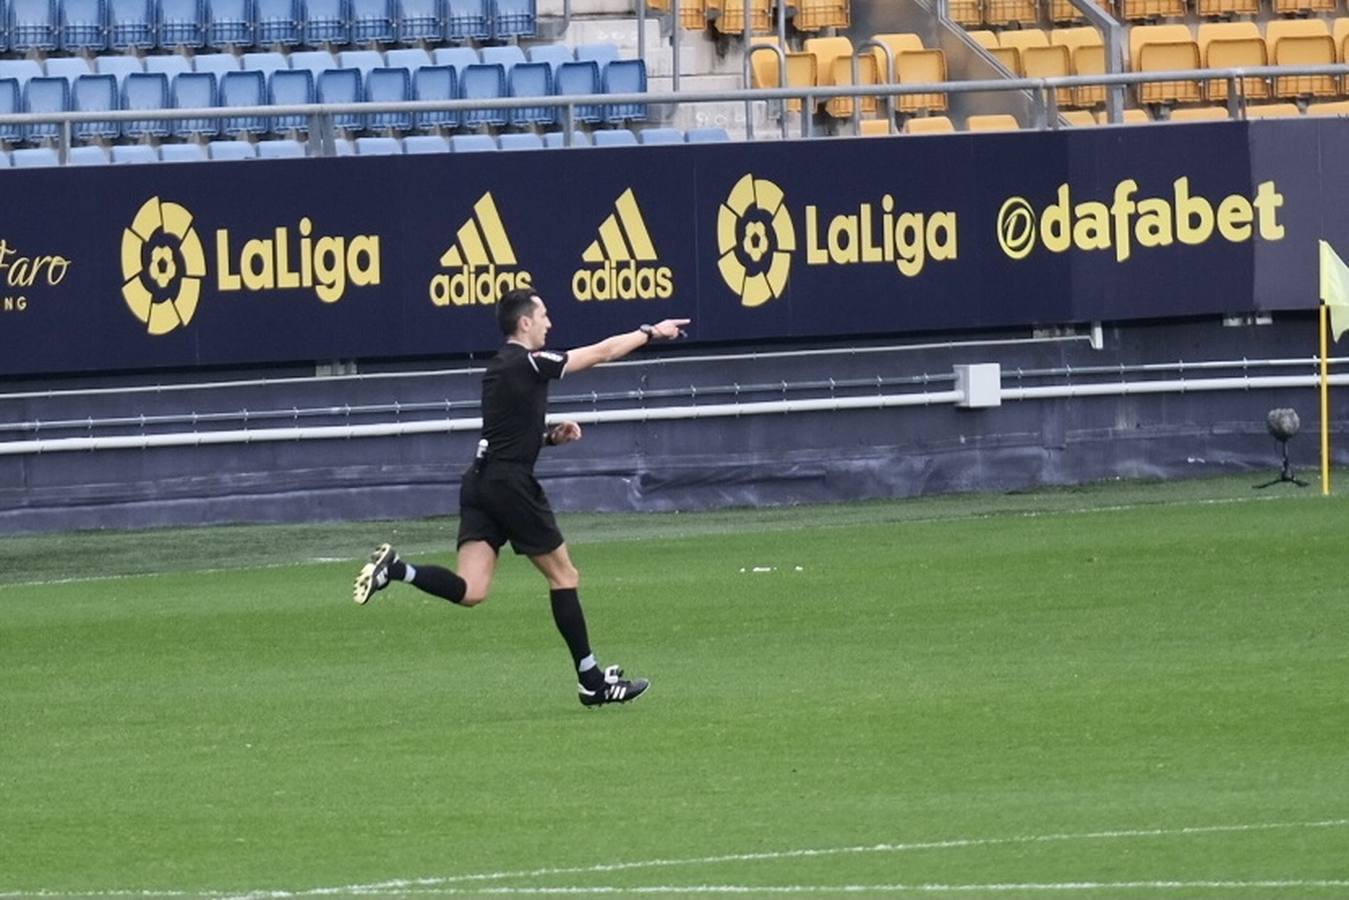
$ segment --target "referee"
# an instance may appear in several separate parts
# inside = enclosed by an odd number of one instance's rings
[[[507,342],[487,365],[482,388],[483,429],[476,460],[463,477],[460,495],[460,524],[458,536],[458,574],[444,567],[403,562],[389,543],[379,546],[355,579],[353,598],[360,605],[393,581],[402,581],[456,604],[472,607],[487,599],[501,547],[509,541],[516,554],[526,555],[548,581],[553,618],[571,653],[578,673],[579,700],[585,707],[627,702],[640,696],[649,686],[647,679],[624,679],[621,667],[613,665],[601,670],[591,650],[577,590],[579,577],[547,499],[532,470],[542,446],[566,444],[582,438],[580,424],[565,421],[547,430],[545,420],[549,381],[627,356],[652,341],[680,338],[689,319],[670,319],[567,352],[544,350],[551,324],[544,300],[530,289],[508,291],[496,304],[497,320]]]

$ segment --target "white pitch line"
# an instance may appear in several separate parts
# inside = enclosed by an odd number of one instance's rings
[[[1207,880],[1200,881],[1157,880],[1153,881],[1103,881],[963,884],[917,883],[912,884],[780,885],[666,885],[627,887],[607,886],[514,887],[417,889],[390,896],[405,896],[425,893],[434,896],[526,896],[535,895],[552,896],[706,894],[710,895],[871,894],[910,894],[1044,892],[1115,891],[1121,890],[1152,891],[1209,889],[1216,890],[1250,890],[1332,888],[1349,887],[1349,880],[1255,880],[1241,881]],[[375,893],[365,893],[360,896],[380,896]]]

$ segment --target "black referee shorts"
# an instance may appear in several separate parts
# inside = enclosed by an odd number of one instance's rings
[[[460,520],[458,546],[473,541],[487,541],[497,552],[508,540],[517,554],[529,556],[545,555],[558,548],[564,541],[548,501],[530,466],[508,462],[488,461],[470,467],[463,477],[460,496]]]

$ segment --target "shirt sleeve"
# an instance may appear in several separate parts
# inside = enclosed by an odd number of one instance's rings
[[[563,376],[568,356],[566,352],[547,350],[530,351],[527,358],[533,370],[540,380],[545,380],[559,379]]]

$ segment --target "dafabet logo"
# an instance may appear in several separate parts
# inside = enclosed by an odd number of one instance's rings
[[[206,275],[204,250],[195,230],[191,213],[180,205],[153,197],[142,205],[129,228],[122,234],[121,255],[124,299],[135,317],[146,325],[151,335],[162,335],[189,324],[195,313],[200,298],[202,281]]]
[[[439,265],[451,272],[434,275],[429,286],[430,299],[437,306],[481,304],[492,305],[505,293],[513,289],[532,287],[533,277],[529,271],[517,268],[518,262],[493,197],[489,190],[474,204],[472,216],[457,230],[455,242],[440,256]]]
[[[717,237],[720,271],[724,281],[746,307],[756,307],[780,296],[785,289],[789,274],[792,255],[796,248],[795,230],[785,204],[783,192],[772,182],[747,174],[736,183],[718,210]]]
[[[633,192],[630,187],[622,193],[615,203],[615,212],[607,217],[599,227],[598,236],[582,254],[582,261],[589,265],[575,270],[572,280],[573,295],[578,301],[599,300],[640,300],[667,299],[673,295],[673,274],[670,268],[659,265],[659,258]]]

